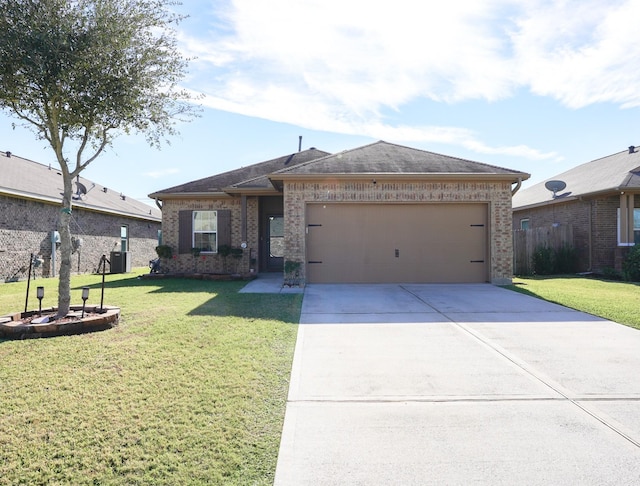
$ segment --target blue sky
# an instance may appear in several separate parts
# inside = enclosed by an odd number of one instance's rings
[[[356,0],[252,0],[219,1],[185,0],[180,11],[191,16],[179,25],[179,46],[192,61],[182,86],[201,95],[202,117],[180,127],[180,133],[159,151],[148,147],[143,137],[122,135],[82,176],[142,201],[154,191],[297,151],[299,136],[303,136],[302,146],[335,152],[382,140],[528,172],[532,176],[526,187],[580,164],[640,144],[640,28],[640,1],[452,0],[448,2],[397,0],[391,3]],[[26,128],[12,128],[13,119],[3,114],[0,118],[0,149],[43,163],[56,165],[52,152]]]

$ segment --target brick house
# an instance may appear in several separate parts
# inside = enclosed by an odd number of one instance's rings
[[[229,270],[229,257],[221,257],[217,250],[224,245],[243,249],[238,259],[230,264],[239,272],[294,271],[299,282],[478,282],[509,283],[512,277],[511,201],[512,185],[528,178],[528,174],[494,166],[433,153],[381,141],[332,155],[314,148],[153,193],[148,196],[162,202],[163,242],[173,248],[173,258],[166,262],[169,271],[214,273]],[[198,248],[194,257],[191,248]]]
[[[22,158],[8,152],[0,152],[0,274],[5,281],[25,277],[31,254],[38,255],[43,262],[35,271],[37,276],[48,277],[58,275],[60,258],[56,232],[63,189],[62,175],[58,169]],[[147,266],[150,259],[155,257],[161,223],[161,214],[159,210],[80,177],[74,183],[73,209],[71,231],[74,250],[72,258],[72,272],[87,273],[96,271],[103,253],[110,259],[111,251],[126,252],[126,257],[122,262],[128,267]]]
[[[572,225],[573,246],[577,251],[579,259],[579,271],[601,272],[606,269],[620,270],[623,261],[630,247],[640,242],[640,197],[634,197],[640,193],[640,154],[637,148],[632,146],[627,150],[580,165],[550,179],[564,183],[565,187],[555,193],[546,187],[548,180],[516,193],[513,199],[513,226],[516,230],[548,227],[560,225]]]

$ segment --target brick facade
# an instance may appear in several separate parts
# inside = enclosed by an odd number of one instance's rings
[[[286,181],[284,187],[285,238],[285,252],[287,260],[305,262],[305,216],[306,202],[371,202],[382,203],[401,202],[430,203],[481,202],[489,204],[490,277],[492,284],[510,284],[513,275],[512,266],[512,236],[511,183],[503,181],[445,181],[411,180],[382,181],[372,184],[371,178],[360,180],[307,181],[301,182]],[[304,264],[301,269],[304,273]]]
[[[513,227],[519,230],[522,219],[529,219],[529,228],[549,227],[554,223],[572,225],[574,238],[573,245],[578,252],[579,264],[578,271],[590,271],[601,272],[605,269],[612,269],[621,270],[621,263],[624,255],[627,251],[626,247],[618,247],[618,220],[617,211],[620,206],[620,195],[613,195],[595,198],[575,200],[528,209],[514,210],[513,215]],[[636,198],[635,207],[640,209],[640,198]]]
[[[53,275],[51,233],[56,230],[60,206],[46,203],[4,196],[0,196],[0,274],[3,281],[12,277],[24,278],[27,274],[22,269],[28,270],[30,254],[40,255],[45,263],[35,270],[37,277],[49,277]],[[108,259],[112,250],[120,251],[120,226],[128,225],[129,247],[132,267],[147,267],[150,259],[156,256],[155,249],[157,245],[158,233],[161,227],[159,222],[129,218],[122,216],[94,212],[76,208],[72,214],[71,231],[72,238],[82,239],[82,245],[72,256],[72,273],[90,273],[96,271],[102,255],[106,254]],[[60,256],[57,248],[55,275],[59,274]]]
[[[246,209],[247,213],[247,246],[240,261],[235,260],[231,257],[224,258],[217,254],[201,254],[197,257],[187,254],[178,254],[179,230],[179,212],[183,210],[216,210],[227,209],[231,211],[231,246],[240,247],[243,241],[242,234],[242,203],[240,197],[219,197],[221,198],[175,199],[167,199],[163,202],[162,211],[163,243],[172,248],[173,258],[162,262],[162,269],[174,273],[249,273],[252,268],[256,268],[252,259],[259,259],[259,251],[258,228],[259,222],[257,197],[247,197]]]

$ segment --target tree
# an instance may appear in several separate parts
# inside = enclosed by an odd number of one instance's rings
[[[150,146],[159,147],[166,136],[174,134],[176,122],[190,119],[196,114],[189,93],[179,88],[178,83],[186,72],[187,62],[178,51],[174,27],[183,18],[169,10],[176,2],[165,0],[0,0],[0,107],[19,119],[50,145],[60,166],[63,177],[64,188],[58,225],[61,241],[61,260],[59,290],[58,317],[66,316],[70,308],[72,180],[99,156],[116,136],[133,132],[144,133]]]

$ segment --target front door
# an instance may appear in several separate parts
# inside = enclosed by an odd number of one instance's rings
[[[268,270],[273,271],[278,271],[283,269],[284,259],[284,219],[283,215],[269,215],[267,219],[267,252],[268,256],[267,265]]]

